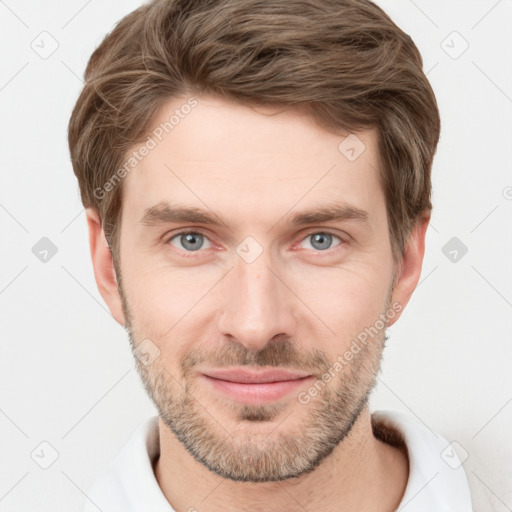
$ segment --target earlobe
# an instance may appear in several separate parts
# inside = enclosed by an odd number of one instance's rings
[[[417,221],[411,230],[405,245],[403,255],[400,264],[398,265],[394,288],[392,296],[392,304],[396,303],[401,305],[400,314],[389,320],[388,326],[393,325],[400,316],[408,302],[419,281],[421,273],[425,249],[425,240],[426,232],[430,219],[430,212]]]
[[[89,242],[94,273],[97,286],[110,311],[117,322],[124,326],[125,324],[125,319],[114,266],[111,251],[106,240],[99,216],[98,212],[91,208],[87,208],[86,213],[89,235]]]

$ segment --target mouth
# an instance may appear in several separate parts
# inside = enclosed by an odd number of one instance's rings
[[[295,371],[280,369],[258,370],[250,370],[246,368],[224,368],[220,369],[205,370],[199,375],[212,390],[238,402],[249,404],[258,404],[274,402],[285,397],[314,378],[312,375],[306,372]]]

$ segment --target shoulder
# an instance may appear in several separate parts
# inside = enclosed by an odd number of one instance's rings
[[[450,443],[445,438],[434,432],[425,424],[398,411],[377,411],[372,414],[372,426],[375,437],[394,446],[403,447],[408,455],[409,465],[409,477],[405,492],[398,510],[406,512],[429,512],[433,510],[451,512],[472,512],[472,507],[469,486],[462,464]]]
[[[159,453],[159,437],[158,416],[153,416],[143,421],[134,431],[127,442],[109,465],[100,472],[93,484],[86,494],[86,504],[83,512],[95,512],[99,509],[105,512],[127,512],[143,510],[149,505],[149,509],[159,512],[173,512],[161,491],[153,471],[153,461]]]

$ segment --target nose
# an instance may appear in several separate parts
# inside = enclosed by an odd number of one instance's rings
[[[274,267],[264,251],[255,262],[249,263],[235,254],[234,267],[225,280],[222,292],[221,305],[222,312],[219,317],[218,327],[221,334],[233,338],[250,350],[259,351],[277,335],[285,335],[294,337],[294,330],[296,326],[295,306],[293,293],[286,287],[286,281]]]

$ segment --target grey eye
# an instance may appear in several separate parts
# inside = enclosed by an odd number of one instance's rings
[[[169,241],[173,246],[179,249],[184,249],[187,251],[196,251],[204,247],[204,243],[208,240],[205,236],[199,233],[193,232],[182,232],[172,237]],[[179,246],[174,243],[177,239]]]
[[[311,245],[314,250],[323,251],[330,249],[332,244],[333,238],[339,239],[341,244],[341,239],[335,235],[328,233],[321,232],[317,232],[309,235],[303,241],[311,240]]]

